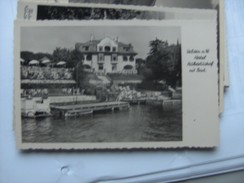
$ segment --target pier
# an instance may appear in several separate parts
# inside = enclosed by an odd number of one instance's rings
[[[80,114],[82,114],[82,112],[87,113],[87,111],[90,111],[92,113],[99,111],[112,110],[110,111],[118,110],[127,109],[130,107],[129,103],[116,101],[117,102],[106,102],[92,103],[86,104],[68,105],[63,106],[55,105],[51,105],[50,108],[52,113],[57,114],[59,115],[57,116],[66,116],[68,112],[73,111],[80,111]]]
[[[121,101],[129,103],[131,105],[135,105],[146,104],[147,100],[144,98],[137,98],[133,99],[124,99]]]

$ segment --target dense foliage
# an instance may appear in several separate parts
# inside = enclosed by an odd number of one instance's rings
[[[133,10],[120,9],[116,9],[96,8],[74,7],[70,7],[50,6],[39,6],[37,19],[46,20],[55,20],[53,19],[62,20],[80,20],[101,19],[126,19],[124,20],[136,18],[138,15],[142,14],[142,12]]]
[[[178,45],[170,45],[166,42],[168,41],[164,41],[157,39],[150,41],[150,50],[146,59],[146,63],[145,68],[143,73],[146,79],[149,80],[160,82],[164,81],[168,85],[174,87],[177,85],[181,85],[181,47],[179,43],[176,44]]]

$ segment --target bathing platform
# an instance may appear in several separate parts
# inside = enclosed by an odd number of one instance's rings
[[[60,116],[65,116],[72,111],[80,111],[79,114],[82,114],[83,110],[86,114],[87,111],[89,111],[92,113],[99,111],[105,111],[110,110],[112,111],[117,110],[128,109],[130,106],[128,102],[123,102],[118,101],[114,102],[101,102],[97,103],[81,104],[63,105],[52,105],[50,106],[51,110],[52,113],[57,115]]]

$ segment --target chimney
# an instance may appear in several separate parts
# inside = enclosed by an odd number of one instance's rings
[[[94,37],[92,33],[90,36],[90,41],[93,41],[94,39]]]

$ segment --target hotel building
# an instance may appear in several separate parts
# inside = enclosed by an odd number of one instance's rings
[[[100,40],[95,40],[92,35],[90,39],[88,42],[80,43],[76,43],[75,48],[83,54],[84,56],[83,64],[86,69],[90,69],[95,72],[107,74],[108,73],[136,73],[136,64],[135,57],[137,54],[134,50],[133,45],[120,42],[119,42],[118,38],[116,39],[112,39],[108,37],[106,37]]]

